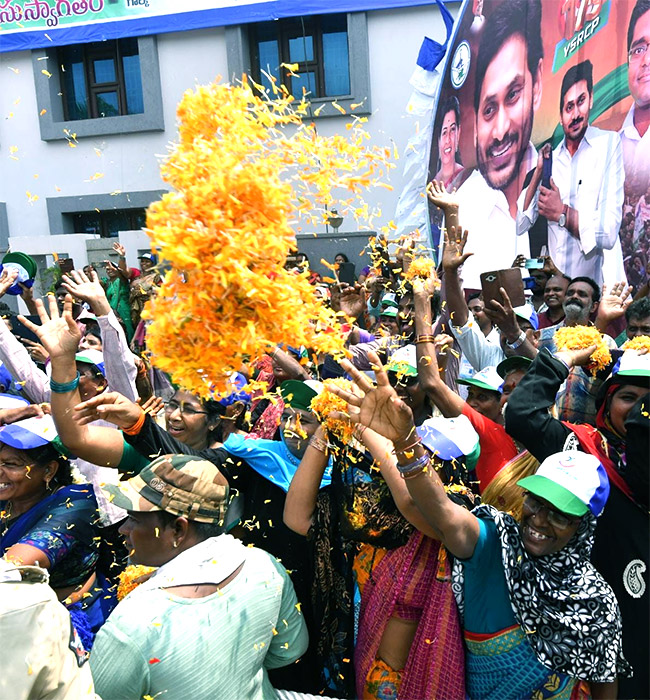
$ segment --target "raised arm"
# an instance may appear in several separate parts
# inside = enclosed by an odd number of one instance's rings
[[[437,539],[438,534],[429,524],[416,504],[407,487],[406,482],[400,475],[397,466],[397,459],[393,451],[393,445],[391,441],[369,428],[361,428],[359,439],[370,453],[383,478],[388,486],[397,508],[405,519],[426,536]]]
[[[328,388],[348,402],[350,420],[368,427],[391,441],[394,446],[399,470],[406,480],[407,488],[427,522],[441,541],[454,556],[466,559],[473,554],[479,535],[478,519],[465,509],[448,499],[443,484],[430,463],[429,457],[416,436],[412,413],[406,404],[399,399],[376,355],[372,353],[369,359],[373,362],[378,386],[373,386],[367,377],[358,371],[347,360],[340,363],[352,377],[361,394],[349,392],[334,385]]]
[[[117,266],[120,276],[128,283],[131,279],[131,274],[126,262],[126,251],[125,247],[121,244],[116,241],[113,244],[113,249],[118,255],[118,266]]]
[[[286,497],[283,518],[285,524],[288,528],[301,535],[306,536],[312,524],[320,485],[328,460],[328,445],[325,430],[320,426],[310,440],[304,455],[293,477]]]
[[[23,318],[22,322],[35,333],[50,355],[51,360],[52,380],[57,390],[51,392],[51,410],[59,438],[68,449],[76,456],[99,466],[116,467],[120,463],[123,453],[123,440],[121,432],[112,428],[83,425],[73,419],[75,407],[81,402],[77,379],[78,375],[75,358],[80,338],[80,331],[72,316],[72,299],[68,294],[64,303],[63,316],[59,316],[59,311],[54,296],[49,296],[49,316],[41,300],[36,300],[35,307],[41,322],[40,327]]]
[[[510,395],[505,411],[505,427],[509,435],[520,443],[541,462],[547,457],[562,450],[570,429],[549,413],[549,408],[554,405],[559,388],[566,379],[572,366],[585,364],[594,350],[595,346],[583,350],[559,352],[555,357],[546,350],[540,351],[522,379]]]
[[[104,289],[100,283],[96,272],[92,270],[90,279],[82,272],[74,270],[69,274],[63,277],[64,287],[73,297],[87,302],[96,316],[100,327],[102,337],[104,360],[108,385],[111,391],[116,391],[135,401],[138,396],[135,382],[137,371],[133,355],[129,349],[125,334],[106,297]]]
[[[3,322],[0,326],[0,360],[6,367],[16,382],[21,384],[24,395],[35,403],[49,402],[49,381],[46,374],[39,369],[32,360],[27,349],[13,334]],[[4,296],[8,288],[12,286],[17,276],[17,270],[3,270],[0,280],[0,297]]]
[[[459,268],[473,253],[465,253],[464,249],[468,239],[468,231],[453,227],[444,231],[444,247],[442,259],[444,293],[451,322],[454,326],[461,327],[467,323],[470,313],[462,289],[459,273]]]
[[[416,337],[416,352],[419,382],[421,386],[445,417],[454,417],[461,414],[465,403],[461,397],[445,384],[439,370],[436,353],[436,348],[433,338],[433,327],[431,321],[431,305],[430,300],[433,293],[433,280],[419,280],[415,279],[413,284]]]
[[[445,225],[447,229],[456,228],[460,228],[459,219],[459,206],[458,201],[455,196],[455,190],[450,193],[446,189],[442,181],[433,180],[427,185],[426,189],[427,195],[429,200],[443,211],[445,219]]]

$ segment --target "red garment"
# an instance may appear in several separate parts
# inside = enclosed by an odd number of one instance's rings
[[[406,545],[388,552],[374,568],[363,590],[355,655],[356,683],[358,697],[362,697],[368,673],[375,661],[377,652],[388,621],[392,616],[418,621],[417,629],[402,676],[398,697],[408,699],[430,699],[461,700],[466,697],[464,679],[464,656],[461,627],[451,585],[451,565],[440,543],[415,531]]]
[[[563,421],[564,425],[574,433],[584,451],[597,457],[601,462],[607,473],[610,482],[626,495],[630,500],[634,501],[632,490],[619,472],[613,458],[617,449],[610,443],[602,431],[613,435],[613,428],[608,423],[607,408],[609,399],[621,385],[613,382],[609,387],[597,413],[596,422],[597,428],[587,424],[574,424]],[[619,442],[623,443],[623,438],[619,438]]]
[[[507,433],[504,427],[487,418],[473,409],[465,402],[462,413],[469,419],[479,436],[480,444],[480,455],[476,467],[476,476],[478,480],[481,494],[500,469],[518,454],[519,452],[513,440]]]
[[[553,321],[549,318],[548,314],[549,313],[545,311],[537,314],[538,320],[538,328],[541,329],[549,327],[556,325],[564,320],[564,316],[558,321]]]

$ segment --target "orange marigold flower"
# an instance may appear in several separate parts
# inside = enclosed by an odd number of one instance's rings
[[[142,583],[157,569],[142,565],[128,565],[124,571],[119,574],[119,582],[117,592],[117,598],[119,602],[129,593]]]
[[[642,350],[650,352],[650,336],[641,335],[627,341],[623,344],[622,349],[625,350],[633,350],[637,351]]]
[[[565,327],[558,328],[554,335],[554,341],[558,350],[575,350],[587,348],[593,345],[597,346],[596,350],[591,355],[589,364],[587,366],[594,377],[598,371],[603,369],[609,365],[611,361],[611,354],[601,334],[595,326],[585,326]]]
[[[348,444],[353,438],[355,427],[350,421],[332,417],[330,414],[335,411],[341,412],[347,414],[348,410],[347,402],[327,389],[328,386],[335,385],[347,391],[352,391],[352,382],[342,378],[333,378],[324,381],[325,390],[312,399],[310,406],[313,412],[316,414],[326,431],[331,433],[341,440],[344,444]]]
[[[353,118],[350,133],[328,137],[318,134],[314,124],[303,122],[304,102],[293,108],[294,99],[281,88],[274,86],[274,99],[259,96],[245,80],[239,87],[215,83],[186,92],[178,108],[179,138],[161,168],[162,178],[174,189],[149,207],[147,214],[147,229],[153,248],[170,267],[156,296],[149,301],[142,318],[152,321],[147,331],[147,345],[156,366],[172,375],[173,382],[204,398],[226,391],[229,374],[238,370],[244,357],[258,357],[280,341],[305,346],[323,352],[342,354],[345,335],[335,314],[316,297],[306,274],[283,269],[287,255],[297,249],[292,225],[299,220],[319,223],[341,190],[351,193],[340,213],[366,212],[359,199],[366,186],[376,186],[391,167],[384,149],[369,146],[359,118]]]
[[[411,281],[417,278],[428,279],[436,276],[435,264],[432,258],[428,257],[420,256],[414,258],[405,274],[405,279]]]

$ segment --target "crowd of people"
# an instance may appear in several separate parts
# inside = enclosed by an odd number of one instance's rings
[[[127,268],[125,250],[116,244],[119,264],[107,264],[104,280],[92,266],[64,274],[54,293],[40,300],[23,288],[29,319],[5,311],[0,329],[0,531],[1,631],[7,641],[3,697],[200,698],[258,698],[327,696],[337,698],[649,698],[648,463],[650,395],[650,299],[645,288],[625,283],[603,288],[588,276],[570,277],[548,256],[532,271],[519,256],[504,277],[519,283],[490,292],[463,284],[464,263],[472,256],[467,232],[458,227],[458,202],[441,180],[427,189],[448,225],[440,265],[424,264],[413,246],[401,245],[393,255],[381,240],[358,279],[340,280],[336,271],[351,263],[342,252],[336,256],[331,284],[310,270],[304,253],[289,263],[348,324],[345,359],[294,346],[290,337],[262,357],[250,358],[230,377],[228,392],[207,400],[175,386],[150,364],[142,310],[165,275],[154,254],[142,255],[140,271]],[[595,345],[582,339],[595,331],[608,352],[607,361],[594,367]],[[0,278],[0,296],[14,284],[16,273],[6,269]],[[25,328],[38,339],[23,345],[19,336]],[[562,329],[574,332],[574,343],[560,342]],[[520,290],[525,302],[514,306],[510,296]]]

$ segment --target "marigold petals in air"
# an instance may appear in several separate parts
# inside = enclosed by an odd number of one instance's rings
[[[150,320],[146,339],[153,363],[183,388],[206,398],[227,390],[227,379],[246,358],[259,356],[281,341],[339,355],[343,352],[345,334],[336,315],[320,302],[308,280],[308,273],[283,269],[287,256],[295,250],[295,233],[290,224],[301,219],[315,225],[335,201],[348,201],[347,213],[369,212],[360,197],[366,187],[378,185],[392,167],[384,150],[367,144],[368,136],[357,119],[347,136],[321,136],[313,124],[304,123],[305,97],[298,101],[280,87],[273,87],[274,99],[268,99],[245,80],[238,86],[211,84],[186,92],[178,108],[179,138],[161,168],[162,177],[173,189],[148,208],[147,227],[152,247],[170,267],[156,296],[149,301],[143,317]]]
[[[310,406],[321,422],[326,431],[333,434],[344,444],[348,444],[353,438],[355,427],[350,421],[332,417],[331,412],[339,412],[347,414],[348,410],[347,402],[342,398],[328,390],[328,386],[334,385],[349,392],[353,391],[352,382],[342,378],[324,380],[325,390],[312,399]]]

